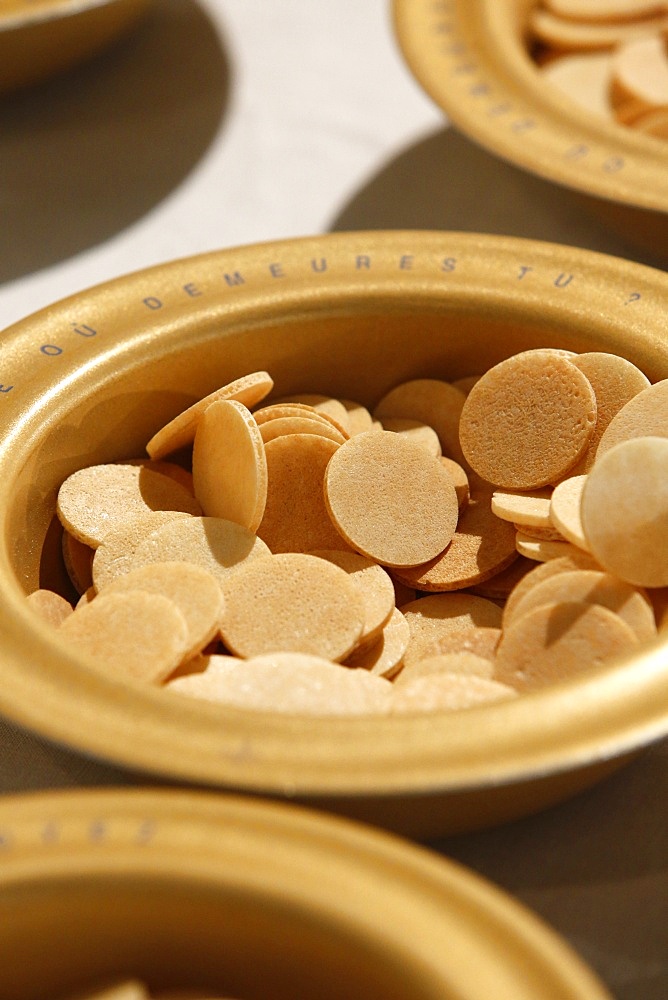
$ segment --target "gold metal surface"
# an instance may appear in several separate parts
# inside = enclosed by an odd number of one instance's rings
[[[393,0],[394,26],[403,54],[415,77],[457,128],[487,149],[518,166],[587,196],[587,205],[610,227],[638,245],[649,248],[657,259],[668,259],[668,143],[593,115],[545,83],[527,50],[524,35],[528,12],[535,0]]]
[[[0,967],[0,1000],[36,1000],[63,995],[109,977],[135,976],[155,990],[193,988],[245,1000],[293,1000],[297,997],[339,1000],[606,1000],[610,995],[568,946],[528,911],[470,871],[388,835],[294,807],[191,792],[122,791],[53,793],[7,798],[0,804],[3,861],[0,871],[0,952],[12,958]]]
[[[538,810],[592,784],[644,746],[668,733],[668,667],[666,638],[629,659],[509,702],[456,713],[390,718],[314,719],[223,708],[108,677],[92,663],[69,654],[24,603],[23,593],[63,577],[51,527],[58,485],[80,466],[141,454],[148,437],[185,405],[237,376],[263,368],[273,374],[277,396],[297,391],[327,392],[373,405],[391,385],[414,376],[453,378],[476,372],[526,347],[557,345],[577,351],[605,350],[625,355],[654,380],[668,377],[668,274],[603,255],[539,242],[469,234],[401,231],[338,234],[232,249],[161,265],[105,284],[56,304],[4,331],[0,376],[0,712],[53,740],[142,773],[180,781],[295,798],[423,837],[490,825]]]
[[[150,0],[3,0],[0,4],[0,93],[40,82],[50,76],[65,70],[93,55],[112,42],[131,26],[148,7]]]

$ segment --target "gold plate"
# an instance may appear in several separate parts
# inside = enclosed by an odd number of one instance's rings
[[[524,39],[525,24],[534,0],[393,0],[394,27],[405,58],[417,80],[458,129],[493,153],[518,166],[588,196],[588,205],[610,226],[653,253],[658,260],[668,256],[668,142],[598,118],[578,106],[544,81],[527,51]]]
[[[51,530],[57,489],[66,476],[81,466],[142,454],[146,442],[160,426],[194,400],[244,373],[265,369],[274,376],[276,397],[299,391],[327,393],[372,405],[398,381],[419,376],[454,378],[474,373],[524,348],[555,345],[578,351],[604,350],[625,355],[654,381],[668,377],[668,274],[596,253],[532,241],[470,234],[398,231],[336,234],[230,249],[160,265],[77,294],[16,324],[2,335],[0,393],[0,711],[43,736],[135,771],[180,781],[295,798],[424,837],[489,825],[533,812],[590,785],[668,730],[668,663],[665,638],[632,658],[509,702],[456,713],[387,718],[309,718],[223,708],[153,688],[118,681],[64,650],[23,599],[37,584],[60,585],[58,534]]]
[[[294,807],[201,793],[139,790],[55,793],[5,798],[0,805],[0,952],[12,958],[0,966],[0,1000],[43,1000],[117,977],[136,977],[157,990],[198,989],[198,994],[284,1000],[307,996],[324,1000],[544,1000],[611,1000],[604,987],[561,939],[521,905],[468,870],[386,834]]]
[[[0,12],[0,93],[40,82],[46,78],[69,68],[93,55],[112,42],[131,26],[146,9],[151,0],[2,0]]]

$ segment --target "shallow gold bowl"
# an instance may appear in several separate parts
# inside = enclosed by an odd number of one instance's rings
[[[148,6],[151,0],[4,0],[0,6],[0,93],[40,82],[46,78],[69,68],[96,53],[115,40],[132,25]]]
[[[605,350],[625,355],[654,380],[668,377],[668,274],[591,252],[524,240],[453,233],[377,232],[330,235],[221,251],[144,270],[69,298],[13,326],[2,335],[0,421],[0,712],[46,737],[148,776],[299,799],[422,837],[486,826],[538,810],[594,783],[648,743],[668,733],[668,645],[665,638],[631,658],[510,702],[453,713],[390,718],[317,719],[222,708],[154,688],[117,680],[64,649],[23,600],[37,585],[62,585],[58,535],[52,529],[57,488],[69,473],[84,465],[140,455],[153,432],[189,403],[241,374],[266,368],[275,380],[275,393],[325,392],[373,405],[391,385],[414,376],[453,378],[477,372],[525,347],[557,345],[577,351]]]
[[[340,1000],[610,1000],[609,994],[565,943],[522,906],[468,870],[386,834],[309,811],[277,804],[192,792],[142,790],[56,793],[6,798],[0,805],[2,864],[0,868],[0,952],[12,958],[0,965],[0,1000],[36,1000],[59,997],[109,979],[132,976],[145,982],[153,992],[191,988],[194,996],[230,995],[245,1000],[292,1000],[296,997]]]
[[[396,34],[405,59],[417,80],[458,129],[488,150],[517,166],[586,196],[583,203],[611,228],[624,234],[625,239],[650,252],[657,261],[668,261],[668,142],[604,120],[580,108],[543,79],[528,52],[525,37],[528,14],[536,0],[392,0]]]

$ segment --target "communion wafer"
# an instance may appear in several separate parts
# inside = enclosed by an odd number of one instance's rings
[[[251,658],[240,664],[220,664],[215,670],[176,679],[166,684],[166,689],[194,697],[252,710],[321,716],[384,714],[389,712],[393,689],[390,681],[361,669],[346,669],[324,658],[301,653],[278,652]]]
[[[392,678],[401,667],[403,658],[410,638],[410,629],[404,616],[399,609],[394,608],[389,620],[377,637],[360,645],[350,654],[345,658],[344,663],[346,667],[367,669],[372,673],[383,677]]]
[[[454,711],[471,708],[485,704],[508,700],[517,697],[517,692],[510,686],[493,679],[462,673],[449,673],[444,672],[431,674],[416,678],[405,685],[395,687],[392,692],[391,710],[392,714],[419,712]]]
[[[96,548],[110,531],[123,525],[128,517],[160,510],[173,510],[196,515],[201,513],[200,504],[186,489],[172,479],[159,473],[137,466],[113,464],[86,467],[70,475],[58,490],[57,512],[63,526],[79,540]]]
[[[268,395],[273,387],[273,381],[267,372],[260,371],[243,376],[207,395],[179,414],[155,434],[146,445],[147,454],[153,459],[158,459],[193,442],[197,425],[202,415],[211,404],[218,400],[235,400],[251,408]]]
[[[613,418],[601,437],[597,452],[597,460],[614,446],[624,441],[643,436],[655,436],[668,438],[668,378],[653,384],[636,395],[623,406]]]
[[[124,459],[120,464],[138,465],[153,471],[161,473],[173,479],[179,483],[191,493],[194,493],[192,473],[186,469],[174,462],[163,460],[156,460],[145,458]]]
[[[481,627],[500,628],[502,616],[501,609],[491,601],[470,594],[448,593],[446,594],[435,594],[419,598],[400,608],[409,624],[410,632],[409,644],[404,657],[405,664],[421,658],[426,650],[440,637],[466,628]]]
[[[420,662],[420,656],[426,659],[434,657],[457,654],[471,655],[493,662],[501,633],[501,628],[489,626],[473,626],[469,625],[445,630],[419,647],[415,647],[415,652],[409,656],[409,663],[404,666],[413,666]]]
[[[489,659],[470,652],[455,652],[441,653],[428,656],[405,665],[395,681],[395,688],[403,687],[413,682],[416,678],[438,673],[458,673],[491,679],[494,673],[494,663]]]
[[[583,602],[564,602],[554,605],[542,606],[520,617],[504,631],[497,650],[495,678],[520,690],[533,690],[572,677],[586,669],[600,665],[610,658],[632,652],[638,645],[638,639],[626,622],[608,608]]]
[[[604,569],[638,586],[659,587],[668,585],[668,463],[668,439],[661,437],[638,437],[618,444],[599,458],[589,474],[583,490],[581,508],[583,529],[590,551]]]
[[[630,100],[645,110],[668,104],[668,59],[664,37],[658,32],[647,36],[633,39],[620,46],[614,54],[612,65],[612,103],[621,103]]]
[[[73,612],[73,608],[67,600],[60,595],[48,589],[38,589],[26,597],[28,605],[45,621],[54,626],[58,626]]]
[[[664,12],[666,4],[662,0],[544,0],[546,7],[556,15],[566,18],[599,21],[632,20],[638,18],[648,17]]]
[[[481,583],[510,566],[517,559],[516,532],[513,525],[499,519],[491,512],[491,493],[476,494],[460,514],[456,531],[448,548],[434,559],[416,567],[393,568],[392,573],[403,583],[418,590],[431,591],[455,591]]]
[[[354,649],[362,634],[366,611],[358,590],[347,572],[328,560],[302,553],[284,553],[253,561],[237,572],[223,589],[225,604],[220,629],[224,645],[235,654],[247,658],[273,652],[297,652],[320,656],[330,660],[341,660]]]
[[[651,33],[665,31],[668,27],[668,17],[663,13],[636,21],[608,21],[592,22],[578,21],[557,16],[547,10],[536,8],[531,13],[528,26],[532,37],[560,51],[573,51],[609,49],[640,36]]]
[[[466,397],[464,393],[447,382],[435,379],[416,379],[399,384],[384,395],[373,410],[373,416],[381,421],[387,418],[405,418],[418,420],[433,428],[439,437],[443,454],[461,463],[463,459],[459,437],[459,420],[463,404]]]
[[[77,539],[66,530],[63,530],[61,545],[64,565],[69,578],[76,591],[81,594],[92,585],[92,563],[95,550]]]
[[[507,568],[487,579],[468,588],[470,592],[495,601],[506,601],[514,589],[536,564],[532,561],[518,554],[517,558]]]
[[[468,476],[463,467],[457,462],[446,456],[440,456],[440,462],[449,474],[452,480],[455,490],[460,511],[464,508],[470,499],[470,486]]]
[[[541,541],[552,541],[561,542],[566,540],[559,530],[555,527],[540,527],[515,523],[514,526],[517,532],[521,534],[523,538]]]
[[[545,62],[541,67],[541,72],[544,79],[581,107],[601,118],[614,120],[614,114],[610,99],[610,85],[612,77],[613,56],[608,50],[598,52],[576,52],[558,56]]]
[[[578,475],[566,479],[556,486],[550,501],[550,517],[556,527],[565,539],[583,550],[588,551],[588,546],[582,525],[581,512],[581,500],[586,480],[586,475]]]
[[[365,613],[363,629],[359,641],[364,644],[381,632],[389,621],[395,609],[395,595],[391,578],[383,568],[372,560],[355,552],[336,550],[316,550],[309,554],[333,563],[345,571],[356,589],[363,604]]]
[[[273,421],[291,417],[298,417],[310,419],[322,427],[323,425],[336,433],[336,438],[346,440],[351,436],[344,425],[328,412],[302,402],[274,402],[254,412],[254,417],[257,423],[261,427]]]
[[[220,400],[212,403],[200,417],[195,434],[192,456],[193,486],[204,515],[231,520],[255,533],[261,521],[266,503],[268,476],[264,445],[258,426],[247,407],[235,400]]]
[[[324,478],[328,463],[339,447],[336,443],[318,435],[297,434],[280,437],[266,443],[265,448],[268,472],[267,498],[263,518],[258,528],[258,535],[273,553],[296,551],[308,552],[317,549],[344,549],[349,547],[329,517],[324,497]]]
[[[314,419],[302,414],[272,419],[260,425],[261,438],[264,444],[280,436],[303,433],[320,435],[333,441],[338,444],[342,444],[346,439],[343,433],[337,429],[334,425],[323,420]]]
[[[391,432],[382,431],[356,436],[343,445],[332,455],[325,474],[325,501],[329,515],[339,532],[354,549],[387,566],[414,566],[441,553],[452,539],[458,521],[458,501],[452,480],[437,458],[431,455],[422,447]]]
[[[668,107],[660,107],[639,116],[633,123],[634,126],[639,132],[665,140],[668,139]]]
[[[380,422],[383,430],[396,433],[405,437],[426,448],[428,452],[436,457],[440,457],[442,453],[440,441],[434,429],[421,421],[406,418],[394,417],[384,417]]]
[[[570,555],[572,549],[577,548],[568,541],[532,538],[528,535],[518,531],[515,538],[516,551],[521,555],[533,561],[544,562]]]
[[[579,569],[600,571],[601,566],[592,556],[573,546],[569,546],[567,553],[557,558],[533,564],[533,568],[517,584],[508,596],[504,606],[502,615],[504,624],[509,621],[516,605],[532,587],[556,574]]]
[[[656,636],[656,626],[653,608],[646,594],[632,585],[608,573],[588,570],[573,570],[552,576],[538,583],[517,602],[509,615],[504,615],[503,624],[505,630],[521,617],[538,607],[569,601],[575,601],[601,605],[612,611],[625,621],[640,641],[649,641]]]
[[[164,596],[137,590],[132,592],[104,594],[99,595],[90,603],[77,608],[59,627],[58,634],[69,646],[94,660],[98,666],[117,677],[155,683],[164,680],[180,663],[187,651],[188,631],[185,619],[174,603]]]
[[[281,397],[277,402],[293,402],[305,404],[333,421],[338,428],[348,433],[348,413],[343,403],[337,399],[323,394],[309,393],[304,393]]]
[[[107,533],[98,548],[94,551],[91,568],[92,581],[96,590],[100,591],[112,580],[126,573],[132,568],[136,549],[143,543],[153,530],[173,520],[191,516],[184,513],[171,511],[157,511],[136,515],[131,515],[121,524]]]
[[[500,362],[483,375],[466,398],[461,416],[460,439],[466,460],[482,478],[503,489],[528,490],[547,485],[563,477],[584,451],[592,435],[596,419],[596,403],[594,393],[588,380],[569,360],[554,353],[539,350],[526,352]]]
[[[223,599],[220,584],[209,571],[190,563],[173,561],[147,564],[111,581],[105,590],[105,594],[118,593],[137,590],[161,594],[173,601],[183,615],[188,629],[187,644],[184,657],[191,657],[200,651],[218,634],[223,608]]]
[[[491,503],[492,512],[503,520],[524,525],[538,527],[552,527],[550,516],[550,501],[552,490],[549,486],[537,490],[515,493],[509,493],[501,491],[495,491],[492,496]]]
[[[246,563],[269,554],[269,550],[265,543],[246,528],[228,520],[209,517],[192,517],[172,520],[155,529],[137,546],[130,563],[130,568],[137,568],[152,563],[170,561],[183,561],[193,563],[209,571],[221,583]]]
[[[351,436],[372,430],[373,424],[373,418],[367,407],[360,403],[353,400],[341,399],[339,401],[346,411],[347,417],[347,421],[346,425]]]

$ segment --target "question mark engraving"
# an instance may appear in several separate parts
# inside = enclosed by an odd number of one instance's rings
[[[626,305],[639,300],[641,297],[640,293],[636,292],[632,292],[624,304]]]

